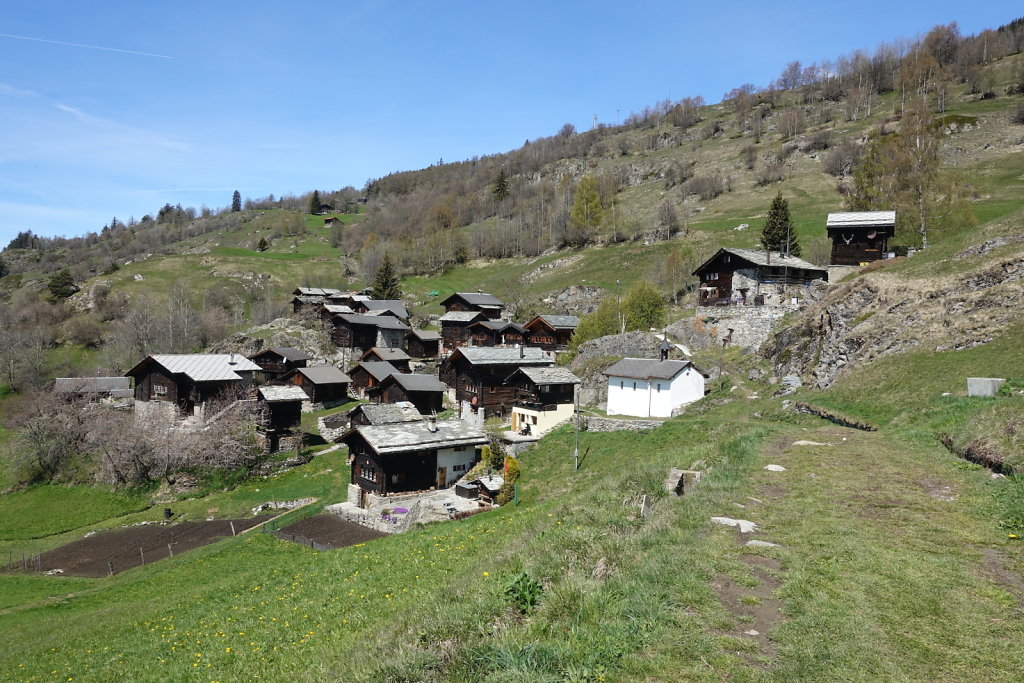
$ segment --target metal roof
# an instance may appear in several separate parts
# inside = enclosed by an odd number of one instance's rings
[[[557,329],[576,329],[579,323],[579,317],[570,315],[540,315],[539,317],[554,328]]]
[[[871,227],[882,228],[895,226],[896,216],[896,210],[888,211],[846,212],[828,213],[826,227],[834,228]]]
[[[435,376],[423,374],[393,373],[388,379],[398,384],[407,391],[420,391],[443,392],[449,388]]]
[[[382,361],[361,361],[349,371],[353,374],[357,369],[361,367],[366,370],[369,374],[379,381],[384,379],[392,374],[400,372],[390,362]]]
[[[243,379],[237,372],[260,371],[261,367],[239,354],[156,354],[148,357],[173,374],[184,374],[195,382],[210,381],[230,381]]]
[[[566,368],[561,366],[553,366],[551,367],[530,367],[520,368],[519,372],[526,376],[532,382],[538,385],[561,384],[578,384],[583,381]]]
[[[442,306],[454,297],[460,297],[467,303],[471,305],[491,307],[499,307],[503,306],[503,302],[492,295],[480,292],[469,293],[465,292],[456,292],[451,295],[440,302]]]
[[[314,384],[320,385],[325,384],[337,384],[350,383],[351,379],[337,367],[329,365],[319,365],[310,367],[297,369],[296,372],[300,373],[308,379]]]
[[[259,389],[260,397],[267,402],[280,402],[303,401],[309,401],[309,396],[301,388],[295,385],[288,385],[286,386],[266,386]]]
[[[363,353],[362,359],[375,354],[381,361],[398,361],[409,360],[410,356],[403,350],[399,348],[378,347],[374,347]]]
[[[490,438],[484,432],[461,420],[436,421],[436,431],[431,431],[426,420],[416,422],[409,422],[385,425],[362,425],[353,429],[379,454],[398,453],[413,450],[487,444]]]
[[[460,354],[473,365],[553,365],[555,360],[554,354],[537,347],[520,347],[516,348],[494,347],[459,347],[451,355]]]
[[[107,393],[126,396],[132,395],[130,377],[75,377],[71,378],[56,378],[54,388],[56,393]],[[123,394],[120,392],[128,392]]]
[[[444,314],[439,318],[440,322],[470,322],[478,317],[484,315],[479,311],[453,311]]]
[[[624,377],[634,379],[672,379],[688,367],[694,365],[689,361],[644,359],[624,358],[601,373],[607,376]]]
[[[424,419],[411,403],[403,401],[391,404],[378,404],[368,403],[357,406],[348,413],[350,417],[358,411],[364,415],[371,425],[381,425],[408,422],[418,422]]]

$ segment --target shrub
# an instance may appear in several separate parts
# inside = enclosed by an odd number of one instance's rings
[[[523,614],[530,612],[539,602],[544,590],[541,583],[524,572],[519,572],[507,585],[505,593],[511,604]]]
[[[1020,125],[1024,125],[1024,104],[1019,104],[1011,113],[1011,122]]]
[[[695,194],[705,201],[712,199],[722,194],[724,190],[724,184],[720,174],[715,173],[710,175],[705,175],[695,176],[683,184],[682,191],[684,195]]]

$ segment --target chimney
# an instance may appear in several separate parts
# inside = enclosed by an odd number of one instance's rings
[[[234,352],[231,352],[229,358],[229,364],[232,365],[236,364]]]
[[[434,433],[438,431],[437,421],[435,415],[432,415],[427,418],[427,428],[429,432]]]
[[[524,359],[525,357],[525,347],[523,344],[519,344],[521,345],[518,345],[519,349],[519,353],[520,359]]]

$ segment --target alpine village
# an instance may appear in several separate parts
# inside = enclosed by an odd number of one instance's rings
[[[78,237],[45,237],[23,230],[0,255],[0,678],[21,681],[301,681],[1024,680],[1024,19],[971,36],[943,24],[904,44],[838,56],[828,67],[793,63],[767,87],[741,86],[712,104],[699,97],[667,100],[583,132],[570,125],[511,151],[374,178],[364,186],[249,199],[236,191],[219,211],[173,206]]]

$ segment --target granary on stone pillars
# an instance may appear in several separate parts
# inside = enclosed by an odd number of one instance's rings
[[[801,297],[805,289],[815,280],[828,281],[827,270],[795,257],[778,252],[735,248],[722,248],[692,273],[699,278],[698,306],[727,306],[731,305],[778,306],[791,304],[793,299]]]
[[[828,236],[832,243],[830,265],[858,266],[885,258],[888,252],[888,239],[894,235],[896,220],[896,211],[869,211],[867,212],[844,212],[828,214],[826,227]]]

